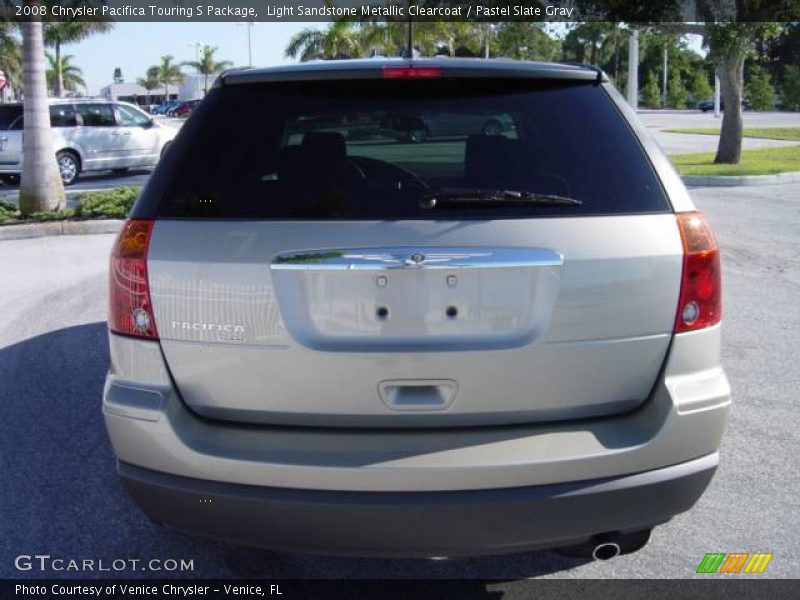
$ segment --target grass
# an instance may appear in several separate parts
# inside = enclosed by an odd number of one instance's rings
[[[139,194],[141,188],[137,186],[121,186],[115,188],[98,192],[92,192],[81,195],[78,206],[64,210],[36,212],[23,219],[19,213],[17,205],[6,201],[0,201],[0,225],[21,223],[66,220],[108,219],[120,219],[126,216]]]
[[[741,162],[737,165],[729,164],[714,164],[715,152],[676,154],[669,157],[681,175],[702,176],[721,176],[762,175],[796,171],[800,171],[800,145],[741,151]]]
[[[776,127],[772,128],[744,128],[743,133],[744,137],[776,140],[795,141],[800,141],[800,127]],[[664,132],[693,134],[704,135],[720,135],[720,128],[668,128],[663,130]]]

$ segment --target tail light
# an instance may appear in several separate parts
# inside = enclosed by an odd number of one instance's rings
[[[147,267],[147,256],[151,234],[154,222],[147,220],[127,220],[124,225],[116,241],[111,255],[109,281],[109,317],[108,321],[110,330],[115,333],[149,339],[159,339],[150,297]]]
[[[676,214],[683,245],[684,255],[680,296],[674,329],[676,333],[696,330],[718,324],[721,319],[721,269],[719,249],[715,237],[704,216],[699,212],[689,212]]]

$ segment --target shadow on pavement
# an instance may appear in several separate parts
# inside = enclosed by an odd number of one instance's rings
[[[471,579],[520,579],[569,569],[581,563],[545,551],[503,556],[439,561],[342,558],[277,553],[195,538],[165,529],[148,521],[129,500],[116,476],[114,456],[104,429],[100,406],[108,355],[105,323],[99,322],[56,330],[0,349],[0,521],[0,577],[239,577],[359,579],[385,578],[412,579],[462,578]],[[21,554],[48,554],[55,558],[103,560],[107,565],[120,558],[193,560],[193,572],[136,572],[16,571],[13,558]],[[478,581],[463,584],[462,599],[498,597]]]

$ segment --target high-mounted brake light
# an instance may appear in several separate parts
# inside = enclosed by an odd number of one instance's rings
[[[680,296],[674,329],[676,333],[695,330],[718,324],[721,319],[721,269],[719,248],[713,233],[704,216],[699,212],[689,212],[676,214],[684,251],[683,269]]]
[[[409,66],[397,67],[385,67],[382,68],[382,75],[384,79],[412,79],[437,78],[442,76],[442,71],[440,67]]]
[[[159,339],[150,297],[147,267],[147,255],[154,222],[149,220],[127,220],[124,225],[113,248],[110,262],[109,283],[109,327],[111,331],[120,334],[150,339]]]

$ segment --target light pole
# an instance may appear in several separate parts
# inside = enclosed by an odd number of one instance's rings
[[[629,41],[628,81],[628,102],[634,110],[638,108],[638,76],[639,54],[639,30],[633,27]]]
[[[245,26],[247,29],[247,36],[248,58],[248,66],[253,67],[252,58],[252,43],[251,34],[252,28],[256,26],[256,22],[241,22],[236,24],[238,26]]]
[[[662,104],[665,109],[668,103],[668,50],[666,42],[663,51],[663,99]]]
[[[199,51],[201,47],[205,47],[206,46],[205,42],[193,42],[191,43],[187,43],[188,48],[189,47],[194,47],[195,51],[195,60],[199,62]]]

